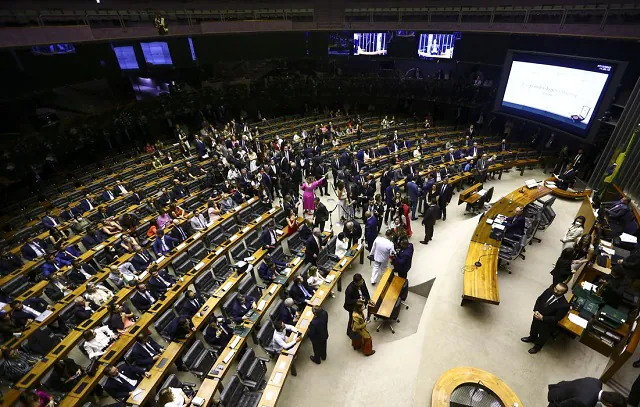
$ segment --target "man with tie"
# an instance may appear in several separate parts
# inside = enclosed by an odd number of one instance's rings
[[[296,324],[299,318],[299,314],[296,309],[294,300],[291,298],[286,298],[283,302],[278,311],[278,316],[277,320],[284,322],[285,324],[294,325]]]
[[[185,300],[180,311],[180,315],[186,315],[190,317],[194,317],[203,305],[204,305],[205,301],[201,295],[188,289],[185,293]]]
[[[85,212],[92,210],[95,208],[95,204],[93,200],[89,194],[86,194],[84,199],[81,200],[80,205],[81,209]]]
[[[440,209],[442,213],[442,220],[445,221],[446,219],[446,208],[450,201],[452,196],[453,188],[448,183],[448,177],[445,177],[441,185],[437,186],[436,195],[437,202]]]
[[[56,273],[60,270],[62,265],[60,263],[56,263],[54,254],[47,254],[45,258],[45,262],[42,266],[42,275],[46,278],[47,278],[51,275]]]
[[[411,220],[417,220],[416,214],[417,206],[418,206],[419,190],[418,186],[412,177],[406,185],[411,206]]]
[[[48,210],[47,212],[46,210],[45,215],[42,219],[42,223],[45,228],[50,229],[57,227],[60,223],[58,219],[50,214]]]
[[[256,307],[255,298],[248,296],[243,295],[245,294],[238,293],[236,299],[232,302],[231,306],[230,315],[235,323],[241,323],[249,310]]]
[[[194,210],[194,214],[193,216],[190,220],[190,225],[192,229],[197,231],[201,231],[207,228],[207,222],[202,213],[198,210]]]
[[[153,244],[153,248],[154,252],[158,257],[166,255],[172,249],[178,244],[178,240],[173,238],[170,236],[165,235],[163,230],[158,230],[156,233],[156,239]]]
[[[182,226],[177,218],[172,221],[173,227],[170,233],[170,236],[178,240],[179,244],[185,241],[189,236],[191,231],[187,231],[186,228],[187,224],[185,222]]]
[[[165,295],[169,288],[175,284],[175,279],[165,270],[159,271],[155,264],[150,267],[150,271],[151,277],[148,283],[149,287],[149,290],[154,297],[160,297],[163,295]]]
[[[575,181],[577,174],[577,172],[572,163],[568,163],[566,169],[562,173],[558,175],[554,175],[556,179],[558,188],[560,189],[567,190],[571,186],[572,186]]]
[[[203,337],[207,343],[213,347],[224,348],[229,342],[233,335],[233,330],[225,320],[222,316],[214,316],[209,325],[205,329],[203,333]]]
[[[575,170],[579,172],[584,164],[585,160],[584,150],[581,148],[579,148],[577,153],[576,155],[571,162],[572,166],[576,169]]]
[[[481,151],[479,147],[478,146],[477,142],[474,142],[471,148],[470,147],[466,155],[473,157],[478,157],[481,153]]]
[[[18,326],[24,326],[31,322],[41,315],[45,311],[50,308],[46,301],[39,297],[32,297],[23,302],[15,300],[10,303],[11,312],[11,318]]]
[[[260,241],[264,247],[270,250],[274,249],[277,243],[277,238],[275,232],[275,222],[270,221],[267,226],[263,228],[262,232],[260,236]]]
[[[145,312],[149,310],[156,300],[148,289],[144,283],[138,283],[136,290],[130,299],[131,303],[141,312]]]
[[[117,180],[115,187],[114,185],[113,193],[117,196],[122,196],[127,194],[129,192],[128,191],[124,184],[119,180]]]
[[[61,210],[60,216],[64,221],[68,221],[74,219],[77,214],[77,211],[70,208],[68,204],[65,204],[62,211]]]
[[[362,167],[363,169],[363,165],[359,160],[355,159],[354,159],[352,164],[352,168],[353,174],[360,174]]]
[[[564,296],[568,289],[567,285],[563,283],[559,283],[554,286],[546,289],[537,299],[533,309],[533,317],[529,336],[521,338],[521,341],[527,343],[534,343],[534,346],[527,352],[534,354],[539,352],[557,327],[557,323],[566,315],[569,310],[569,305]]]
[[[24,258],[30,261],[32,261],[43,256],[46,252],[45,244],[42,240],[34,238],[27,241],[21,248],[21,253]]]
[[[89,279],[95,274],[96,274],[96,270],[88,263],[85,264],[81,263],[79,259],[73,259],[72,262],[72,266],[70,271],[68,272],[67,277],[72,283],[79,285],[85,283]]]
[[[480,176],[480,181],[484,183],[485,182],[486,182],[489,163],[488,155],[485,152],[480,159],[479,158],[476,164],[476,167]]]
[[[302,309],[306,306],[308,301],[312,298],[315,290],[307,284],[304,280],[302,276],[297,276],[294,280],[294,282],[289,292],[290,296],[299,308],[297,309]]]
[[[113,192],[109,190],[107,186],[106,187],[105,185],[104,190],[101,195],[101,198],[103,202],[107,202],[115,199],[115,196]]]
[[[333,157],[331,164],[332,175],[334,184],[334,188],[337,188],[336,184],[339,178],[339,172],[341,168],[341,165],[340,160],[338,154],[334,154]]]
[[[375,212],[371,211],[366,211],[364,215],[366,219],[365,226],[365,231],[364,233],[367,250],[371,250],[372,245],[378,234],[377,225],[377,219],[375,215]]]
[[[606,213],[609,226],[613,235],[618,236],[622,234],[623,232],[629,234],[635,234],[638,227],[632,210],[630,206],[631,201],[630,197],[623,197],[608,209],[606,209]]]
[[[104,371],[107,379],[103,387],[105,392],[113,398],[117,400],[125,400],[130,396],[137,386],[141,377],[151,377],[150,373],[139,367],[128,364],[123,364],[118,368],[109,364]]]
[[[509,147],[506,142],[506,139],[502,139],[500,146],[499,152],[507,152],[509,149]]]
[[[313,306],[312,310],[313,314],[313,318],[309,325],[307,332],[312,344],[313,351],[314,351],[310,358],[315,364],[321,364],[321,360],[326,360],[327,356],[328,325],[328,312],[318,306]]]
[[[147,334],[142,332],[136,336],[136,341],[133,346],[129,358],[129,362],[144,369],[148,369],[152,367],[156,361],[160,358],[160,355],[165,349]]]
[[[281,190],[280,177],[280,170],[273,159],[271,159],[269,165],[265,167],[267,175],[271,178],[272,188],[272,197],[275,196],[282,198]]]
[[[291,158],[291,156],[288,145],[285,145],[284,150],[282,154],[282,156],[280,160],[280,167],[283,172],[289,172],[290,168]]]
[[[89,226],[91,227],[87,228],[85,236],[81,240],[82,243],[87,250],[91,249],[100,243],[105,240],[105,238],[100,231],[96,230],[94,226]]]
[[[513,239],[518,239],[524,234],[524,230],[526,225],[526,218],[523,213],[523,207],[516,207],[514,216],[508,217],[505,221],[505,225],[504,236]]]
[[[305,262],[313,265],[317,265],[317,260],[322,244],[321,236],[321,232],[319,228],[314,228],[311,236],[307,240],[305,246]]]
[[[152,262],[151,256],[146,250],[139,246],[135,246],[135,253],[132,257],[130,261],[136,271],[141,272],[147,269]]]
[[[258,274],[263,282],[271,284],[279,274],[277,269],[284,269],[286,266],[286,264],[282,262],[273,260],[270,255],[266,255],[264,260],[258,269]]]

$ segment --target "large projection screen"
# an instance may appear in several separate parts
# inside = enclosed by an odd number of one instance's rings
[[[613,82],[620,79],[618,73],[621,63],[617,61],[601,60],[548,54],[528,53],[509,51],[505,65],[501,85],[497,94],[494,110],[501,113],[537,122],[582,138],[587,138],[593,125],[602,115],[603,101],[610,100],[613,95],[609,91]]]

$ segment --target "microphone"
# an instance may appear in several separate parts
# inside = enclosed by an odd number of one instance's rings
[[[481,261],[480,263],[480,259],[481,259],[486,256],[490,255],[492,253],[487,253],[489,254],[484,254],[480,256],[476,262],[473,264],[477,267],[481,267],[482,265]]]

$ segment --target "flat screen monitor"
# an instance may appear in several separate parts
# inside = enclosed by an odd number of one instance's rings
[[[135,51],[133,46],[118,46],[113,48],[115,54],[120,67],[123,70],[134,70],[139,69],[138,63],[136,58]]]
[[[74,45],[69,43],[63,43],[59,44],[55,44],[32,46],[32,53],[35,55],[50,55],[73,54],[76,52]]]
[[[443,59],[449,59],[453,58],[455,42],[460,38],[460,33],[423,33],[419,35],[417,56],[422,59],[430,59],[434,58]]]
[[[503,81],[496,100],[496,111],[540,122],[579,136],[585,137],[597,114],[599,106],[617,68],[616,62],[557,55],[510,52],[507,57]]]
[[[147,43],[141,42],[140,45],[147,64],[152,65],[173,65],[167,42],[153,42]]]
[[[347,56],[351,55],[351,51],[353,46],[353,35],[350,33],[345,31],[339,32],[329,33],[328,40],[328,55],[343,56]]]
[[[413,57],[412,53],[415,48],[415,31],[399,30],[400,31],[367,32],[353,33],[353,55],[358,56],[386,56],[388,55],[400,57]]]

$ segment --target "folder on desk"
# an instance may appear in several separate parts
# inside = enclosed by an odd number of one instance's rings
[[[621,237],[620,235],[620,239],[622,242],[629,243],[637,243],[637,237],[626,233],[622,233]]]
[[[538,186],[538,184],[536,180],[535,179],[532,179],[525,181],[525,185],[529,188],[531,189],[539,187]]]
[[[495,223],[492,224],[492,228],[495,229],[501,230],[505,230],[505,226],[501,224],[493,222]]]
[[[139,402],[143,400],[144,398],[144,390],[140,389],[137,389],[132,392],[132,399],[137,402]]]
[[[47,317],[53,313],[51,310],[45,310],[45,311],[41,313],[38,317],[35,318],[35,321],[40,322],[44,321]]]
[[[236,337],[232,342],[230,346],[231,348],[235,349],[238,344],[239,343],[241,339],[240,337]]]
[[[223,360],[224,363],[226,364],[232,359],[236,352],[235,350],[231,350],[225,357]]]
[[[477,194],[481,196],[484,196],[485,195],[487,191],[484,189],[480,189],[482,190],[477,191]]]
[[[260,311],[262,311],[264,308],[266,304],[266,301],[265,300],[261,300],[257,306],[257,309]]]

